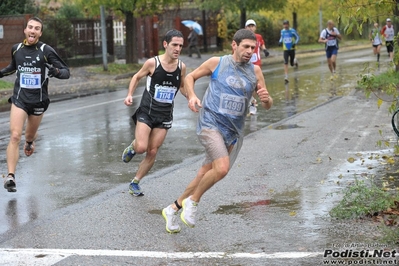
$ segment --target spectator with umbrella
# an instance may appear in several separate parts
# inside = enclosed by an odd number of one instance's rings
[[[199,34],[202,35],[202,29],[201,25],[194,21],[187,20],[183,20],[182,22],[184,25],[190,29],[190,33],[188,37],[189,47],[189,57],[191,57],[193,52],[192,50],[194,49],[194,52],[197,53],[198,58],[201,58],[201,55],[197,45],[198,45],[198,36]]]

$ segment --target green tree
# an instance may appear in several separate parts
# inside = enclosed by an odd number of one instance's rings
[[[83,7],[83,9],[92,15],[99,15],[100,11],[100,6],[102,5],[109,10],[112,10],[116,12],[120,12],[125,18],[126,32],[126,63],[138,63],[138,58],[135,43],[137,43],[136,17],[140,17],[157,13],[161,11],[163,7],[171,5],[177,5],[182,1],[180,0],[107,0],[95,0],[91,1],[83,0],[75,0],[76,3]]]
[[[56,14],[56,17],[59,18],[71,19],[76,18],[82,18],[84,17],[84,13],[83,13],[81,8],[78,6],[74,4],[70,3],[64,3],[60,8]]]
[[[338,18],[346,24],[345,30],[348,34],[355,29],[360,33],[362,33],[364,25],[375,22],[383,21],[389,16],[393,21],[395,30],[398,31],[399,27],[399,0],[333,0],[337,7]],[[396,31],[397,35],[395,38],[395,55],[396,71],[399,71],[399,33]]]
[[[36,8],[33,0],[17,0],[19,1],[11,0],[1,0],[0,3],[0,15],[13,15],[31,13],[31,14],[35,13]]]
[[[247,17],[247,12],[256,12],[262,10],[278,10],[284,8],[286,1],[280,0],[221,0],[217,1],[211,0],[197,0],[197,2],[200,6],[201,9],[208,10],[219,10],[223,9],[228,10],[235,12],[238,10],[240,11],[240,28],[244,28]]]

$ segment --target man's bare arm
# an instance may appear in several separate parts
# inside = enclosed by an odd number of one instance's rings
[[[202,107],[201,102],[196,95],[194,91],[194,85],[195,81],[202,77],[209,76],[212,74],[212,73],[216,68],[219,63],[220,59],[220,57],[212,57],[199,66],[199,67],[192,72],[187,75],[185,81],[185,85],[184,90],[187,95],[187,99],[190,100],[188,104],[190,109],[195,112],[199,112],[196,106],[201,107]]]
[[[133,94],[140,80],[148,75],[150,75],[155,67],[155,63],[153,58],[147,60],[142,67],[132,78],[130,82],[127,96],[124,101],[125,105],[129,106],[132,105],[133,101]]]

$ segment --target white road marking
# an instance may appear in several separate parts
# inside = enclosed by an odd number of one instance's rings
[[[113,250],[72,249],[10,249],[4,248],[0,250],[0,256],[4,264],[3,265],[31,265],[51,265],[64,259],[70,256],[95,256],[118,257],[130,257],[176,259],[207,259],[211,258],[228,259],[289,259],[308,258],[322,256],[323,252],[286,252],[264,253],[236,253],[214,252],[168,252],[146,251]],[[28,262],[30,264],[23,264]]]

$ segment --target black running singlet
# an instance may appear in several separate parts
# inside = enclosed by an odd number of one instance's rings
[[[174,100],[180,87],[181,79],[181,72],[182,64],[180,60],[178,60],[178,64],[176,70],[173,72],[168,72],[164,70],[161,64],[159,57],[158,56],[154,58],[156,64],[155,71],[151,76],[147,76],[147,81],[146,88],[143,94],[140,105],[140,109],[145,112],[152,116],[171,118],[173,117],[173,112]]]
[[[47,70],[45,63],[48,63],[59,69],[59,73],[55,78],[65,79],[69,78],[70,73],[68,67],[58,55],[53,48],[39,41],[39,42],[31,46],[24,45],[23,43],[15,44],[12,48],[12,62],[6,67],[0,71],[5,75],[9,75],[16,72],[16,79],[14,85],[13,97],[24,103],[36,103],[44,101],[48,99],[48,79]]]

